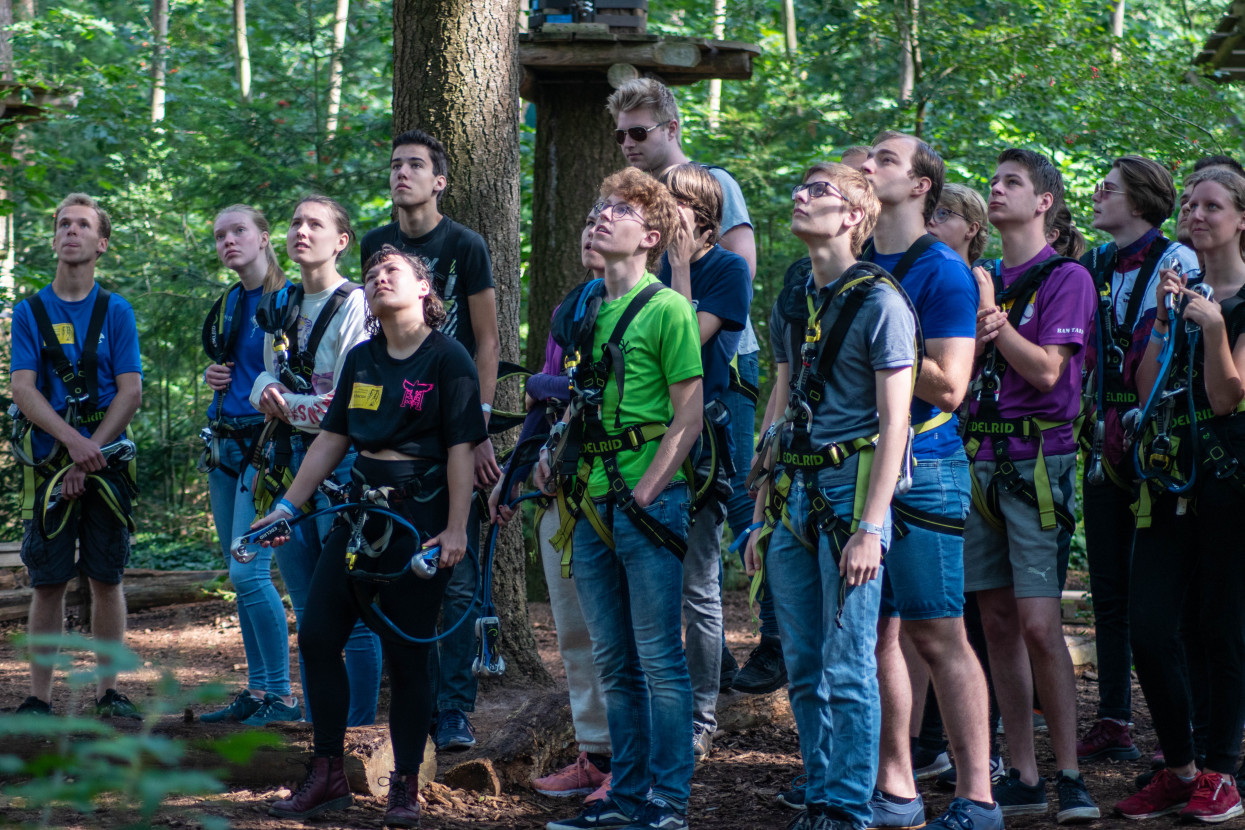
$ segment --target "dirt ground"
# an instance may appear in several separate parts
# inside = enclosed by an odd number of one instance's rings
[[[774,800],[801,771],[796,732],[786,705],[773,723],[717,737],[711,757],[698,768],[693,779],[689,821],[693,827],[726,830],[781,830],[795,817]],[[153,694],[161,670],[171,670],[183,688],[217,680],[232,689],[243,686],[246,674],[236,612],[231,604],[215,601],[130,614],[128,643],[144,660],[143,670],[123,680],[123,688],[140,707]],[[481,828],[541,829],[547,821],[576,813],[579,800],[543,797],[528,789],[511,789],[497,799],[436,784],[424,791],[424,827],[463,830]],[[300,826],[299,822],[268,818],[266,805],[289,792],[284,790],[222,792],[210,797],[178,798],[167,802],[154,821],[155,826],[198,828],[201,814],[220,817],[239,829],[274,830]],[[1135,685],[1135,737],[1144,754],[1139,761],[1098,763],[1086,769],[1089,787],[1107,817],[1112,804],[1134,791],[1133,778],[1145,770],[1156,742],[1143,699]],[[529,694],[521,688],[482,687],[474,722],[479,736],[486,735]],[[0,711],[11,711],[27,694],[27,670],[7,636],[0,640]],[[383,800],[357,796],[353,807],[304,824],[321,830],[382,827]],[[725,612],[728,644],[742,665],[754,642],[744,593],[728,592]],[[132,823],[136,816],[104,801],[93,814],[83,815],[59,808],[43,826],[82,828],[119,827]],[[565,683],[548,605],[535,603],[530,607],[543,660],[558,683]],[[1092,670],[1082,672],[1077,684],[1082,733],[1096,709],[1097,689]],[[40,817],[7,799],[0,787],[0,823],[38,823]],[[921,785],[930,818],[940,814],[951,797],[925,782]],[[1054,826],[1052,815],[1008,820],[1008,828]],[[1039,760],[1046,772],[1054,763],[1044,735],[1038,735]],[[65,711],[69,694],[59,681],[53,702],[58,711]],[[1123,820],[1106,817],[1091,826],[1101,828],[1126,826]],[[443,753],[439,759],[442,772],[455,762],[455,756]],[[1147,823],[1158,828],[1174,824],[1174,817]],[[290,773],[291,784],[301,779],[302,768],[294,766]],[[21,629],[13,624],[0,627],[1,636]],[[1245,820],[1237,819],[1223,826],[1245,828]],[[382,691],[382,722],[387,706],[387,688]]]

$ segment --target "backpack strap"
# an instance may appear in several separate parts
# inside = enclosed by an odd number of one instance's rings
[[[78,369],[69,361],[41,298],[36,294],[28,300],[43,342],[43,357],[51,362],[54,373],[60,378],[66,389],[67,397],[75,400],[82,416],[89,416],[95,412],[98,404],[98,345],[106,319],[111,293],[101,286],[98,290],[85,336],[82,342]],[[44,397],[50,397],[45,386]]]
[[[919,259],[938,239],[931,234],[925,233],[910,246],[890,273],[896,283],[901,283],[905,275]],[[866,245],[861,257],[862,261],[873,263],[877,255],[871,239]]]
[[[293,371],[305,381],[310,382],[314,367],[315,357],[322,339],[333,318],[352,292],[363,289],[360,285],[347,282],[339,286],[321,309],[309,335],[305,348],[296,351],[290,358],[290,364]],[[297,348],[297,337],[291,337],[292,352]]]
[[[205,320],[202,333],[203,348],[207,356],[217,364],[224,364],[231,355],[236,345],[243,323],[239,310],[239,305],[243,300],[244,288],[240,280],[226,290],[215,302]],[[229,304],[229,297],[237,291],[237,295],[232,308]]]
[[[608,340],[603,346],[603,357],[607,367],[614,374],[620,405],[622,400],[625,381],[625,361],[621,346],[622,337],[631,323],[651,298],[666,288],[659,283],[653,283],[641,290],[630,302],[616,324]],[[616,411],[617,427],[621,427],[620,412]]]

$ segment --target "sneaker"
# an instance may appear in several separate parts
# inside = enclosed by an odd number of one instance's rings
[[[575,761],[552,774],[533,780],[532,786],[539,794],[556,797],[566,797],[591,794],[600,787],[607,777],[589,760],[587,752],[580,752]]]
[[[94,709],[96,716],[104,718],[125,718],[142,721],[142,717],[135,705],[125,695],[118,692],[114,689],[107,689],[104,695],[96,701]]]
[[[914,774],[918,781],[933,778],[951,769],[952,765],[947,752],[943,751],[938,752],[919,746],[914,739],[911,746],[911,761]]]
[[[1032,723],[1034,733],[1044,732],[1048,731],[1048,725],[1045,717],[1042,711],[1035,709],[1033,712]]]
[[[739,667],[735,659],[724,643],[722,651],[719,692],[727,692],[731,690],[735,679],[739,671]]]
[[[1003,830],[1004,826],[1003,813],[997,804],[991,809],[984,808],[965,798],[956,798],[951,801],[945,813],[926,825],[927,828],[941,830]]]
[[[999,806],[1004,816],[1039,814],[1045,814],[1047,810],[1047,800],[1045,782],[1042,778],[1034,785],[1026,785],[1021,780],[1019,771],[1013,768],[1008,771],[1007,777],[992,786],[992,797]]]
[[[551,821],[546,826],[546,830],[596,830],[600,828],[621,828],[626,827],[632,823],[632,818],[620,809],[611,798],[607,798],[586,807],[579,815],[569,819]]]
[[[698,763],[704,760],[711,753],[713,733],[706,724],[694,723],[692,743],[694,762]]]
[[[1164,753],[1160,746],[1153,754],[1150,763],[1151,770],[1156,770],[1164,768],[1166,766]]]
[[[466,714],[462,710],[454,709],[448,709],[439,713],[435,730],[434,739],[437,750],[460,750],[470,748],[476,744],[474,730]]]
[[[803,811],[807,809],[806,800],[806,791],[807,775],[802,774],[793,780],[791,789],[778,792],[776,799],[779,804],[790,809]]]
[[[1182,819],[1199,821],[1205,823],[1220,823],[1243,813],[1243,809],[1241,799],[1233,776],[1208,771],[1202,773],[1195,781],[1195,787],[1186,807],[1179,812]]]
[[[50,704],[40,699],[36,696],[31,695],[26,698],[20,706],[16,709],[15,714],[29,714],[52,715],[52,710]]]
[[[950,768],[936,777],[935,784],[938,788],[948,791],[955,791],[957,780],[956,768],[953,763]],[[998,783],[1007,777],[1007,769],[1004,764],[1002,756],[993,756],[990,762],[990,780],[992,785]]]
[[[606,799],[609,795],[612,782],[612,773],[606,775],[600,786],[584,799],[585,804],[592,804]]]
[[[869,830],[876,828],[887,828],[895,830],[913,830],[926,826],[923,797],[918,793],[912,801],[905,803],[897,803],[891,800],[880,790],[874,789],[869,805],[872,812],[872,817],[868,825]]]
[[[1084,822],[1100,818],[1100,811],[1087,789],[1082,776],[1070,777],[1061,772],[1055,777],[1055,783],[1059,805],[1056,817],[1057,823],[1062,824]]]
[[[739,671],[734,680],[733,687],[736,691],[752,694],[768,694],[786,686],[788,682],[787,670],[784,662],[780,640],[775,637],[762,636],[760,644],[751,652],[745,664]]]
[[[652,797],[642,806],[634,820],[629,824],[625,825],[626,830],[687,830],[688,826],[685,814],[678,811],[661,797]]]
[[[813,814],[806,811],[803,811],[790,822],[785,830],[826,830],[826,816],[819,814]]]
[[[247,690],[243,690],[226,708],[217,711],[203,714],[198,717],[200,721],[206,723],[234,722],[241,723],[256,713],[261,707],[264,701],[256,698]]]
[[[1125,818],[1135,820],[1148,819],[1179,811],[1185,807],[1193,793],[1197,780],[1186,782],[1170,770],[1165,768],[1154,773],[1149,783],[1139,792],[1117,803],[1114,808],[1115,812]]]
[[[287,705],[275,694],[267,693],[260,707],[249,717],[242,722],[243,726],[260,727],[272,722],[297,722],[303,720],[303,712],[296,697],[292,705]]]
[[[1091,761],[1100,759],[1121,760],[1135,760],[1142,754],[1132,741],[1127,724],[1114,719],[1103,718],[1096,721],[1082,740],[1078,741],[1076,749],[1078,761]]]

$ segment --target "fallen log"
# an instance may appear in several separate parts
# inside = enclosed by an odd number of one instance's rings
[[[575,741],[567,691],[540,694],[528,699],[499,726],[488,739],[470,752],[470,759],[457,764],[446,772],[445,782],[456,781],[452,786],[469,788],[484,792],[493,790],[498,779],[502,785],[527,786],[532,779],[542,774],[565,756]],[[487,759],[487,766],[481,764],[482,759]]]
[[[312,756],[312,726],[305,723],[271,723],[263,730],[279,739],[278,745],[256,749],[245,761],[229,761],[211,746],[214,741],[239,735],[240,726],[224,724],[186,723],[182,717],[166,717],[153,727],[153,734],[182,742],[187,748],[177,764],[177,768],[212,771],[217,774],[223,783],[239,788],[260,790],[297,786],[305,776],[304,765]],[[388,779],[395,766],[387,726],[367,726],[347,728],[344,768],[352,791],[359,795],[384,796],[388,791]],[[54,741],[40,736],[9,736],[0,754],[14,755],[26,760],[48,752]],[[421,789],[436,776],[437,766],[433,744],[430,739],[425,746],[419,777]],[[142,723],[116,720],[111,723],[119,734],[132,734],[142,730]]]
[[[205,586],[229,572],[222,570],[198,571],[169,571],[145,569],[126,569],[123,584],[128,610],[133,611],[162,606],[206,601],[216,598],[206,592]],[[29,587],[0,590],[0,621],[20,620],[27,617],[32,592]],[[82,580],[76,578],[70,582],[66,598],[67,605],[82,605],[89,601],[89,590]]]

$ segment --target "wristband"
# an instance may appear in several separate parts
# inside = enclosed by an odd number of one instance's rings
[[[870,535],[881,536],[883,532],[883,527],[863,520],[858,523],[858,530]]]
[[[284,510],[292,518],[298,515],[299,509],[284,497],[279,499],[273,509],[274,510]]]
[[[493,412],[493,408],[491,404],[487,403],[481,403],[481,408],[482,412],[486,414],[490,414]]]
[[[1150,336],[1150,342],[1157,342],[1164,346],[1168,341],[1171,333],[1161,333],[1153,329]]]

